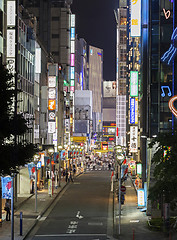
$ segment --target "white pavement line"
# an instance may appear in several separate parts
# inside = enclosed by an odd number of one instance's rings
[[[38,221],[41,217],[41,216],[40,214],[37,218]]]
[[[42,217],[38,220],[41,221],[45,221],[47,217]]]
[[[135,223],[140,222],[140,220],[130,220],[131,223]]]
[[[88,225],[93,226],[103,226],[103,223],[102,222],[98,223],[100,222],[89,222]]]
[[[49,235],[35,235],[35,237],[69,237],[67,236],[72,237],[77,237],[82,236],[80,237],[94,236],[92,237],[99,236],[108,236],[105,234],[53,234]]]

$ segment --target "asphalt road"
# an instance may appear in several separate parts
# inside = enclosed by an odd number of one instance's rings
[[[109,198],[110,194],[110,183],[111,171],[90,171],[92,172],[87,172],[76,179],[74,183],[70,183],[66,190],[57,200],[54,206],[52,206],[49,212],[41,218],[39,223],[35,228],[30,236],[29,235],[30,239],[37,240],[45,239],[50,240],[58,239],[67,240],[102,240],[111,239],[107,237],[108,221]]]

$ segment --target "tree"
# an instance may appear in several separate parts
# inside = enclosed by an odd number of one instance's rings
[[[163,133],[161,133],[156,137],[152,140],[149,146],[151,148],[156,144],[157,144],[156,151],[152,159],[152,164],[156,165],[155,166],[154,173],[155,180],[155,184],[150,188],[149,195],[149,199],[153,201],[163,199],[165,203],[170,203],[170,206],[173,211],[177,206],[177,176],[176,178],[177,172],[177,128],[175,128],[173,132]]]
[[[1,64],[0,67],[0,155],[0,173],[6,174],[10,174],[11,169],[17,170],[19,166],[23,166],[26,163],[30,161],[33,157],[37,149],[33,144],[23,140],[24,135],[28,129],[26,121],[21,114],[15,114],[14,105],[14,99],[16,92],[14,85],[13,75],[9,73],[5,66]]]

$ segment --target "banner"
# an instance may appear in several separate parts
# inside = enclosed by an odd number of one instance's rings
[[[12,199],[12,181],[11,177],[1,177],[2,193],[2,198],[5,199]]]

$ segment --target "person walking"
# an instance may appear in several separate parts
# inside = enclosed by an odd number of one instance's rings
[[[5,206],[4,210],[6,211],[6,221],[10,221],[10,205],[9,200],[6,200]]]

